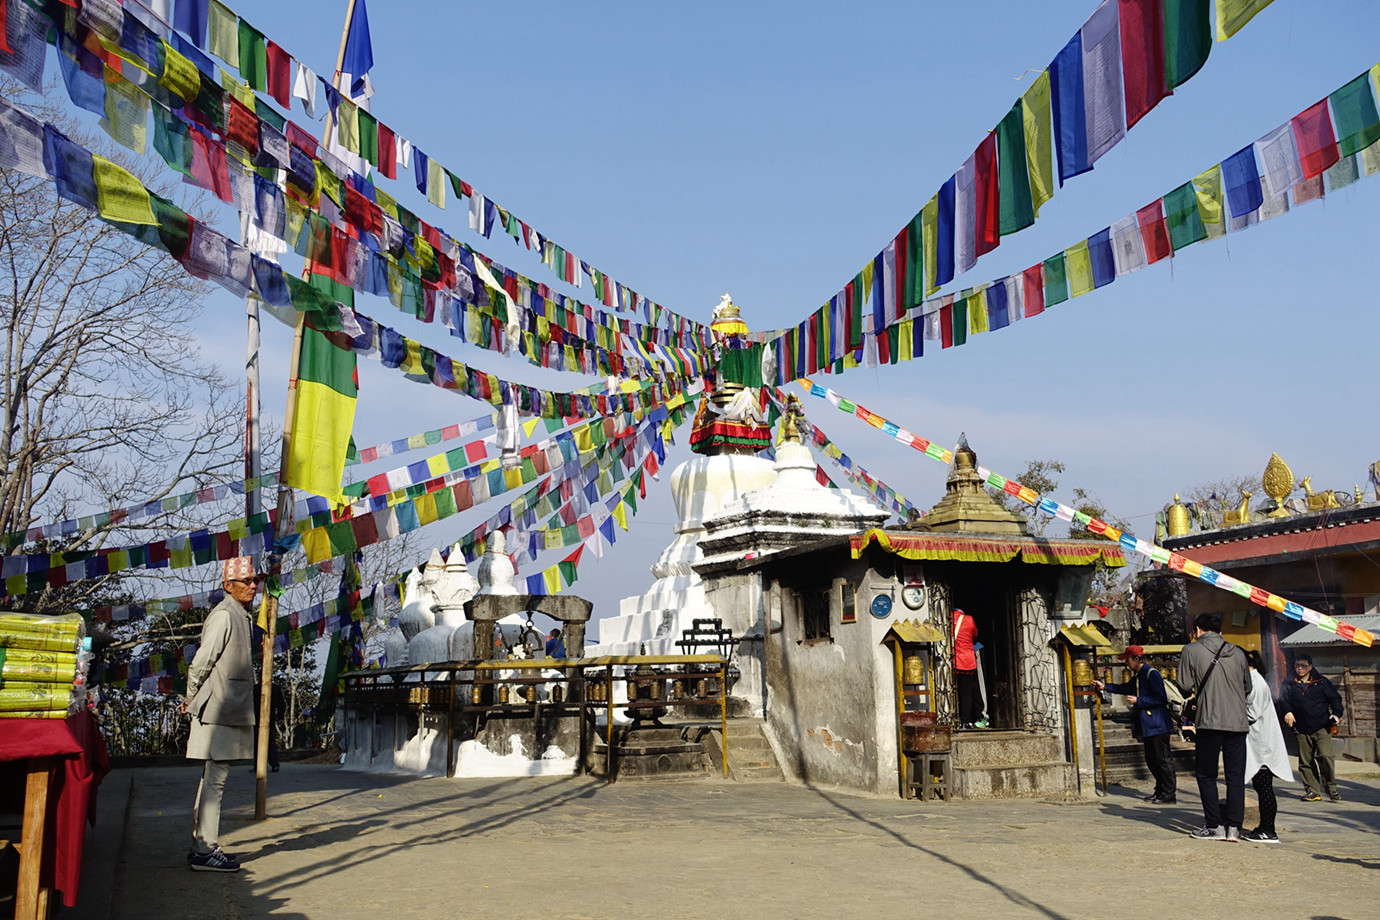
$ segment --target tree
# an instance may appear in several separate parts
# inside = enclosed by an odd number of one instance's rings
[[[1181,499],[1190,509],[1190,514],[1197,518],[1202,529],[1211,529],[1221,526],[1224,510],[1237,508],[1248,491],[1258,502],[1263,499],[1264,493],[1260,474],[1241,474],[1198,484],[1179,494]]]
[[[198,357],[194,329],[208,286],[192,277],[168,255],[148,247],[75,204],[58,197],[51,181],[0,167],[0,320],[5,326],[0,385],[0,534],[21,533],[39,521],[57,521],[213,484],[234,470],[242,426],[239,418],[241,389],[227,382],[220,369]],[[137,175],[147,167],[82,134],[57,105],[6,80],[0,91],[87,146],[109,156]],[[163,517],[95,525],[65,537],[48,550],[90,550],[167,526]],[[11,600],[10,605],[40,612],[93,605],[110,586],[104,579]],[[34,551],[11,539],[8,552]],[[176,187],[155,189],[171,196]]]

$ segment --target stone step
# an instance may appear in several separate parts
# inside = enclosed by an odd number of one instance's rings
[[[978,768],[1054,762],[1062,760],[1065,755],[1061,739],[1051,734],[1007,731],[980,731],[976,732],[957,732],[952,736],[951,759],[956,768]]]
[[[950,783],[953,796],[962,799],[985,799],[1063,797],[1075,786],[1072,764],[1059,761],[1049,761],[974,768],[954,768]]]

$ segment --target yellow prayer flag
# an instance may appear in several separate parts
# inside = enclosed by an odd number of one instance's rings
[[[1209,238],[1225,235],[1223,188],[1221,168],[1219,164],[1195,177],[1193,183],[1199,214]]]
[[[232,540],[241,540],[248,536],[247,518],[238,518],[230,521],[226,524],[227,533]]]
[[[439,518],[436,506],[434,493],[427,493],[414,500],[420,526],[435,522]]]
[[[1185,559],[1183,568],[1184,573],[1192,577],[1197,577],[1201,576],[1203,569],[1201,564],[1189,559]]]
[[[108,557],[108,570],[113,573],[128,570],[130,566],[129,554],[127,550],[122,549],[112,552]]]
[[[541,418],[534,418],[522,423],[524,434],[524,436],[530,438],[537,425],[541,423]]]
[[[872,260],[864,265],[861,275],[863,286],[863,299],[866,303],[871,300],[875,264]]]
[[[428,188],[427,195],[429,202],[438,208],[442,209],[446,207],[446,182],[445,172],[442,164],[433,159],[428,159]]]
[[[922,235],[925,295],[929,296],[938,290],[937,277],[937,211],[938,201],[937,194],[921,209],[921,227]]]
[[[154,216],[148,191],[133,175],[114,163],[102,157],[93,155],[94,170],[93,175],[97,193],[97,206],[101,217],[123,223],[158,226],[158,222]]]
[[[381,190],[376,188],[375,192],[377,203],[384,212],[395,219],[399,218],[396,201],[392,196]]]
[[[1040,74],[1022,97],[1022,109],[1027,162],[1034,214],[1038,216],[1042,204],[1052,197],[1054,188],[1050,82],[1049,71]]]
[[[913,328],[914,320],[906,319],[900,325],[897,338],[899,349],[898,361],[903,362],[913,360]]]
[[[254,91],[245,83],[237,79],[225,71],[221,71],[221,86],[234,98],[252,111],[256,111],[257,101]]]
[[[208,12],[207,50],[232,67],[238,68],[238,17],[218,0],[209,0]]]
[[[438,454],[427,458],[428,470],[431,477],[437,477],[451,471],[450,464],[445,454]]]
[[[559,593],[562,588],[558,566],[553,566],[542,571],[542,574],[548,593],[551,594]]]
[[[1216,0],[1216,35],[1219,42],[1228,39],[1243,27],[1259,12],[1268,6],[1274,0]]]
[[[423,434],[412,434],[407,439],[407,446],[409,450],[421,449],[426,446],[426,436]]]
[[[425,375],[421,359],[421,343],[415,340],[406,339],[405,355],[399,369],[406,375]]]
[[[503,475],[506,488],[510,490],[519,488],[523,483],[520,467],[503,470]]]
[[[986,290],[984,286],[970,293],[967,298],[968,305],[969,331],[970,335],[989,331],[986,298]]]
[[[1077,297],[1094,290],[1094,282],[1088,243],[1084,240],[1065,251],[1067,275],[1072,296]]]
[[[622,530],[627,531],[628,527],[626,513],[626,507],[624,502],[620,501],[615,507],[611,513],[611,515],[619,525]]]
[[[348,99],[341,97],[337,106],[337,141],[340,146],[353,153],[359,154],[360,136],[358,106]]]
[[[200,82],[199,71],[190,59],[181,54],[165,41],[158,39],[163,53],[163,71],[158,80],[159,85],[180,97],[185,101],[193,101],[199,93]]]

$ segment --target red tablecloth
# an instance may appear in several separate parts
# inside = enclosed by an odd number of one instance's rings
[[[72,907],[76,905],[87,822],[95,823],[96,789],[109,768],[106,745],[90,713],[82,713],[64,720],[32,719],[0,719],[0,762],[16,762],[31,758],[52,757],[60,760],[50,783],[47,807],[47,831],[44,848],[40,884],[60,891],[65,906]]]

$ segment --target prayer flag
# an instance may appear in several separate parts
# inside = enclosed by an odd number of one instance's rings
[[[1060,186],[1067,179],[1088,171],[1091,167],[1088,161],[1086,119],[1084,105],[1081,32],[1074,35],[1056,57],[1047,70],[1050,75],[1054,142],[1058,165]]]
[[[1088,250],[1094,287],[1101,287],[1114,281],[1117,274],[1111,240],[1111,231],[1108,227],[1088,239]]]
[[[1028,318],[1043,312],[1044,308],[1044,293],[1043,266],[1037,264],[1026,269],[1022,274],[1024,315]]]
[[[1239,218],[1258,209],[1263,202],[1263,194],[1258,169],[1256,165],[1254,145],[1249,145],[1230,157],[1221,164],[1223,183],[1231,217]]]
[[[1034,215],[1037,216],[1043,203],[1052,197],[1054,185],[1052,157],[1051,96],[1050,71],[1046,70],[1041,73],[1022,97],[1021,102],[1024,139]]]
[[[238,19],[235,14],[217,0],[209,0],[208,35],[208,51],[218,57],[228,65],[237,68],[239,64],[239,46]]]
[[[1217,41],[1224,41],[1233,35],[1243,27],[1259,12],[1268,6],[1274,0],[1215,0],[1217,19]]]
[[[267,86],[267,62],[265,36],[241,18],[238,23],[238,57],[241,76],[246,84],[256,92],[263,92]]]
[[[1325,98],[1293,118],[1291,124],[1298,150],[1304,178],[1311,178],[1319,175],[1339,159],[1339,155]]]
[[[923,273],[923,296],[929,296],[937,290],[940,284],[938,280],[938,211],[939,195],[935,194],[920,212]]]
[[[1114,223],[1111,228],[1112,253],[1117,277],[1146,267],[1147,261],[1146,252],[1141,230],[1135,217],[1127,217]]]
[[[1188,245],[1206,238],[1207,233],[1199,212],[1194,183],[1190,181],[1166,195],[1162,199],[1169,238],[1173,251],[1176,252]]]
[[[1264,177],[1268,185],[1271,198],[1278,198],[1285,195],[1296,184],[1304,178],[1292,124],[1286,123],[1255,142]]]
[[[198,48],[205,48],[208,16],[208,0],[176,0],[176,5],[173,23],[174,28],[188,35]]]
[[[1001,235],[1011,234],[1033,224],[1035,217],[1028,166],[1024,129],[1023,103],[1017,102],[998,125],[996,135],[999,169],[1000,208],[999,231]]]
[[[952,175],[941,187],[937,197],[936,255],[934,261],[936,268],[934,279],[936,288],[952,281],[954,276],[954,232],[955,194],[956,178]],[[927,244],[927,265],[930,264]]]
[[[267,86],[268,92],[277,103],[285,109],[290,109],[292,100],[291,57],[285,50],[269,39],[266,46]]]
[[[1067,249],[1064,253],[1071,295],[1075,297],[1082,296],[1095,288],[1088,241],[1084,240]]]
[[[972,154],[956,173],[954,224],[954,276],[963,275],[974,266],[976,261],[976,154]]]
[[[998,282],[991,285],[986,291],[987,322],[988,328],[994,331],[1005,327],[1010,324],[1011,319],[1007,289],[1004,282]]]
[[[102,157],[93,156],[93,174],[97,195],[98,211],[102,218],[123,223],[158,226],[158,222],[153,215],[149,193],[138,179],[118,165]]]
[[[1212,47],[1212,33],[1210,17],[1211,0],[1163,0],[1165,66],[1167,87],[1170,91],[1186,82],[1197,73],[1206,62]]]
[[[1224,217],[1224,204],[1222,188],[1222,175],[1220,166],[1215,166],[1194,178],[1193,183],[1199,214],[1209,238],[1214,238],[1226,232]]]
[[[1331,102],[1342,156],[1350,156],[1368,147],[1380,138],[1380,120],[1367,72],[1362,74],[1330,95]]]
[[[1069,297],[1065,254],[1061,252],[1042,262],[1044,286],[1044,292],[1043,303],[1047,307],[1067,301]]]
[[[1104,0],[1081,29],[1083,87],[1085,95],[1084,103],[1087,135],[1086,146],[1089,167],[1124,137],[1126,128],[1124,114],[1118,0]]]
[[[1000,242],[1000,189],[998,183],[997,160],[997,138],[995,133],[989,132],[974,152],[975,221],[974,226],[975,255],[980,256],[996,248]]]
[[[1127,129],[1132,127],[1171,92],[1166,84],[1163,8],[1163,0],[1120,0],[1120,34]]]
[[[341,67],[342,72],[350,75],[352,79],[350,90],[350,96],[357,97],[372,95],[367,85],[367,74],[374,64],[367,10],[365,0],[356,0],[352,6],[353,12],[349,25]]]
[[[353,421],[358,389],[355,353],[348,347],[338,347],[327,334],[317,330],[309,320],[304,326],[300,347],[297,378],[293,381],[294,409],[289,456],[283,478],[284,484],[300,488],[338,503],[344,503],[341,482]]]

